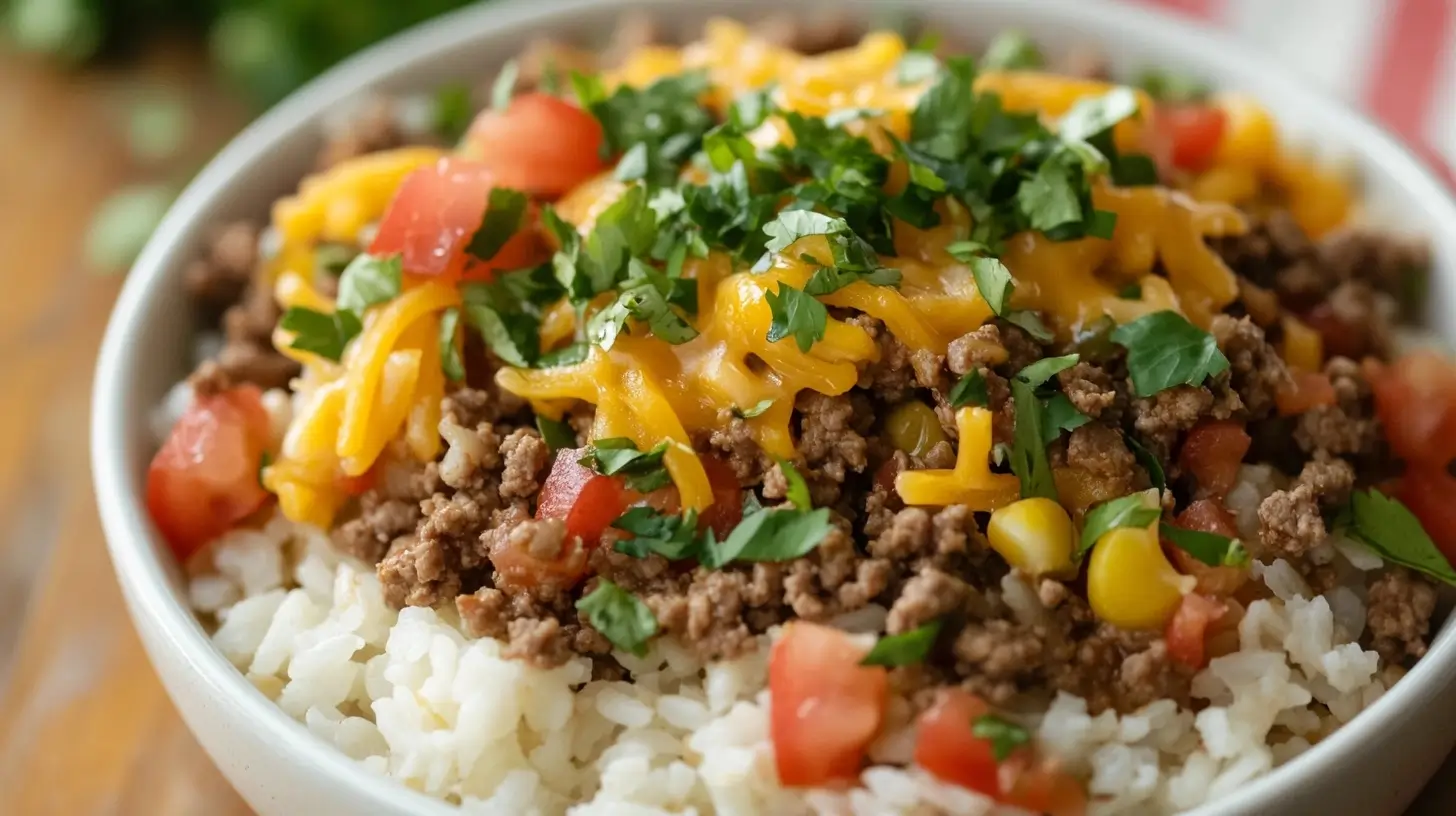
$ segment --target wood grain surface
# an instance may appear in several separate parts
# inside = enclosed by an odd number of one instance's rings
[[[161,688],[128,621],[104,546],[92,495],[86,444],[89,391],[95,353],[119,279],[91,274],[81,263],[81,240],[94,207],[121,183],[169,172],[184,176],[243,121],[241,110],[207,81],[196,53],[165,48],[126,73],[66,77],[21,59],[0,55],[0,257],[5,258],[0,314],[0,468],[0,814],[117,814],[230,816],[250,813],[191,737]],[[196,110],[194,147],[171,168],[135,167],[119,134],[118,119],[128,97],[159,81],[177,86]],[[1456,814],[1456,763],[1449,760],[1412,814]]]

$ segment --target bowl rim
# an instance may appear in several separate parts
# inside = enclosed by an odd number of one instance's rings
[[[132,429],[143,425],[125,396],[133,372],[146,367],[133,339],[149,330],[140,317],[151,300],[177,277],[179,247],[206,204],[224,195],[237,176],[290,136],[318,124],[330,109],[413,66],[427,64],[435,53],[468,44],[498,29],[548,31],[575,13],[611,5],[621,9],[665,10],[678,0],[503,0],[455,10],[365,49],[306,84],[241,131],[186,187],[139,255],[116,302],[103,339],[94,376],[90,424],[93,485],[112,561],[134,616],[146,616],[163,641],[214,696],[228,699],[276,749],[337,785],[360,789],[379,805],[398,811],[452,813],[453,806],[373,773],[315,735],[257,690],[214,646],[156,553],[164,551],[147,517],[139,475],[128,464]],[[1321,118],[1340,122],[1349,132],[1350,148],[1404,187],[1414,191],[1439,223],[1456,224],[1456,201],[1435,172],[1408,147],[1363,115],[1223,32],[1206,29],[1157,9],[1071,0],[971,0],[956,8],[994,7],[1078,22],[1114,21],[1127,40],[1162,39],[1177,41],[1188,65],[1211,67],[1257,82],[1284,96],[1300,96]],[[1439,678],[1456,670],[1456,627],[1448,617],[1427,653],[1403,679],[1356,718],[1304,753],[1235,792],[1191,812],[1205,816],[1278,802],[1283,793],[1318,782],[1325,770],[1357,756],[1386,719],[1414,709],[1435,695]],[[950,5],[942,0],[909,0],[902,9]],[[863,9],[878,5],[872,0],[850,0],[842,5]]]

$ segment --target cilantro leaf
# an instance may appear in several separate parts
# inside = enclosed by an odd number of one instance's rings
[[[1041,319],[1038,312],[1030,310],[1014,310],[1004,315],[1003,319],[1027,332],[1035,340],[1044,343],[1049,343],[1054,339],[1054,335],[1047,327]]]
[[[631,439],[622,437],[593,440],[579,460],[580,464],[606,476],[624,476],[628,488],[644,493],[666,486],[672,481],[663,463],[663,457],[670,443],[664,440],[649,451],[640,451]]]
[[[1127,349],[1127,366],[1137,397],[1149,397],[1165,389],[1180,385],[1198,386],[1207,378],[1228,370],[1229,364],[1212,335],[1194,326],[1178,313],[1165,310],[1146,315],[1132,322],[1119,326],[1112,334],[1113,341]]]
[[[801,511],[813,510],[808,485],[804,478],[794,466],[786,459],[778,458],[778,463],[787,485],[786,498],[788,502]]]
[[[354,257],[340,273],[336,301],[337,309],[354,312],[355,316],[361,314],[369,307],[392,300],[400,294],[402,285],[402,261],[398,253],[381,257],[362,252]]]
[[[968,405],[973,405],[984,407],[989,405],[988,385],[979,368],[968,371],[952,388],[948,397],[952,408],[959,408]]]
[[[1058,373],[1074,366],[1079,361],[1079,355],[1074,353],[1063,356],[1044,358],[1027,365],[1015,375],[1015,379],[1020,381],[1029,386],[1036,387],[1041,385]]]
[[[1157,457],[1131,434],[1124,432],[1124,440],[1138,462],[1148,473],[1151,484],[1161,492],[1166,489],[1166,477],[1162,466]]]
[[[1048,445],[1059,437],[1062,432],[1073,430],[1090,422],[1091,418],[1078,410],[1064,393],[1059,392],[1045,399],[1043,405],[1042,430],[1046,436],[1045,441]]]
[[[1238,540],[1217,534],[1183,528],[1165,522],[1160,526],[1159,535],[1205,564],[1211,566],[1242,566],[1248,563],[1250,557]]]
[[[434,94],[430,111],[432,128],[446,143],[455,143],[461,139],[470,125],[473,114],[473,107],[470,88],[462,83],[448,83],[439,87]]]
[[[340,309],[330,314],[299,307],[290,307],[280,318],[279,327],[296,335],[290,344],[291,348],[314,353],[331,360],[340,361],[347,343],[362,331],[362,323],[352,310]]]
[[[1436,578],[1448,584],[1456,584],[1456,571],[1434,543],[1417,518],[1400,502],[1372,489],[1354,493],[1347,511],[1340,518],[1346,522],[1348,530],[1387,560]]]
[[[783,282],[779,282],[777,290],[765,292],[765,298],[770,308],[772,321],[766,335],[768,342],[777,342],[791,335],[801,352],[807,352],[814,343],[824,338],[828,317],[827,309],[817,299]]]
[[[1053,159],[1043,162],[1032,176],[1021,183],[1016,196],[1019,209],[1031,228],[1046,233],[1053,234],[1072,225],[1080,225],[1083,215],[1080,173],[1069,168],[1066,162]],[[1079,233],[1067,237],[1080,237]]]
[[[522,192],[498,186],[492,188],[488,195],[488,203],[481,222],[466,248],[468,254],[485,262],[493,259],[512,236],[520,229],[526,212],[527,196]]]
[[[814,235],[828,235],[849,232],[849,226],[845,220],[828,216],[808,210],[784,210],[775,219],[764,226],[763,231],[770,236],[765,248],[768,252],[775,253],[780,252],[802,238]]]
[[[968,58],[956,58],[947,61],[942,67],[935,82],[921,97],[911,115],[911,146],[941,159],[954,160],[969,150],[975,118],[976,98],[972,88],[975,76],[974,64]]]
[[[1003,314],[1015,285],[1008,269],[998,259],[989,257],[977,257],[970,260],[971,269],[978,291],[990,307],[993,313],[999,316]]]
[[[697,532],[697,512],[689,508],[683,515],[672,515],[662,514],[650,506],[633,506],[612,522],[612,527],[631,533],[633,537],[629,539],[619,539],[613,547],[616,551],[638,558],[644,558],[651,554],[656,554],[673,561],[695,557],[701,544]]]
[[[541,354],[534,364],[536,368],[549,368],[579,364],[589,356],[590,346],[586,343],[573,343],[557,349]]]
[[[491,98],[491,107],[496,110],[502,111],[509,107],[519,74],[519,64],[517,60],[513,59],[506,62],[502,67],[492,85]]]
[[[932,650],[943,627],[943,622],[938,618],[912,630],[898,634],[881,637],[859,663],[865,666],[885,666],[890,667],[911,665],[923,662]]]
[[[1150,95],[1156,101],[1173,103],[1177,104],[1202,101],[1210,92],[1210,87],[1199,79],[1185,74],[1157,69],[1149,69],[1141,73],[1136,84]]]
[[[776,401],[772,398],[767,398],[746,409],[741,409],[735,406],[732,410],[733,415],[741,419],[750,419],[758,417],[768,410]]]
[[[465,380],[465,373],[459,347],[456,341],[460,314],[458,309],[452,307],[443,312],[440,319],[438,343],[442,371],[448,379],[458,382]]]
[[[816,548],[833,527],[829,520],[829,510],[822,508],[808,512],[785,508],[760,508],[748,513],[730,535],[720,543],[704,547],[699,561],[708,568],[717,568],[735,560],[744,561],[786,561],[801,557]]]
[[[1031,737],[1026,728],[993,714],[986,714],[978,717],[973,721],[972,732],[975,737],[990,741],[993,755],[997,762],[1003,762],[1020,747],[1028,743]]]
[[[936,75],[940,68],[940,62],[933,54],[926,51],[912,50],[905,53],[901,58],[896,68],[896,77],[899,84],[904,85],[913,85],[924,81]]]
[[[576,434],[565,421],[551,419],[541,414],[537,414],[536,423],[538,431],[552,452],[563,449],[575,448],[577,444]]]
[[[464,313],[468,322],[478,330],[486,344],[497,356],[510,365],[524,367],[532,365],[539,354],[539,318],[529,309],[525,308],[517,295],[509,289],[501,278],[496,281],[466,284],[461,287]]]
[[[772,100],[773,85],[747,91],[735,98],[730,105],[727,117],[728,121],[740,130],[746,132],[759,126],[774,110],[774,104]]]
[[[601,578],[592,591],[577,601],[576,608],[587,615],[589,622],[617,648],[640,657],[645,655],[647,642],[658,632],[658,623],[650,609],[642,601],[607,579]]]
[[[1160,517],[1160,508],[1149,507],[1144,496],[1138,492],[1096,505],[1087,512],[1084,520],[1079,544],[1074,555],[1078,560],[1086,554],[1105,533],[1118,528],[1145,528]]]
[[[360,255],[354,248],[334,243],[322,243],[315,249],[313,254],[315,274],[320,277],[326,276],[335,278],[339,278],[350,263]]]
[[[649,326],[656,337],[674,345],[683,343],[696,337],[698,332],[673,306],[673,302],[684,303],[696,308],[696,282],[685,279],[669,278],[633,257],[629,263],[630,275],[621,285],[621,290],[616,300],[591,317],[587,329],[588,336],[604,349],[610,349],[624,327],[629,316]]]
[[[1127,87],[1118,87],[1099,97],[1087,97],[1079,100],[1059,121],[1058,133],[1063,139],[1071,141],[1087,141],[1109,130],[1122,121],[1137,116],[1139,112],[1139,105],[1136,93]]]
[[[660,79],[645,88],[638,89],[623,83],[608,96],[598,78],[573,75],[572,80],[579,99],[603,126],[605,154],[625,153],[640,144],[645,166],[642,178],[654,185],[670,185],[684,162],[697,150],[705,133],[715,124],[714,116],[698,102],[709,83],[703,71],[693,71]]]
[[[1043,407],[1034,390],[1034,386],[1019,376],[1009,382],[1015,413],[1015,423],[1010,460],[1011,469],[1021,482],[1021,494],[1023,498],[1042,497],[1056,499],[1057,495],[1051,467],[1045,449],[1045,435],[1042,427]]]
[[[562,246],[552,259],[555,277],[573,303],[585,303],[601,293],[612,290],[627,273],[631,259],[645,255],[654,245],[658,229],[657,218],[641,185],[633,184],[599,215],[590,234],[584,240],[572,225],[563,221],[550,206],[542,209],[542,222]]]
[[[1006,30],[997,35],[988,46],[981,59],[981,66],[987,70],[1034,70],[1044,67],[1045,59],[1035,44],[1024,32],[1016,30]]]

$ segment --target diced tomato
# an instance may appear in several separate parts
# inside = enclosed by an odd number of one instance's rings
[[[542,93],[527,93],[514,98],[504,112],[492,109],[482,112],[472,125],[466,138],[468,146],[495,175],[498,184],[527,192],[534,197],[552,199],[562,195],[608,167],[602,153],[604,135],[600,123],[588,112],[556,97]]]
[[[1217,151],[1225,131],[1226,119],[1224,112],[1216,107],[1204,105],[1164,105],[1157,108],[1154,119],[1154,128],[1170,146],[1170,160],[1174,166],[1182,169],[1196,171],[1204,169],[1209,165]]]
[[[500,182],[487,164],[456,157],[445,157],[432,166],[418,169],[403,180],[381,222],[369,251],[376,255],[400,254],[405,271],[414,275],[455,277],[462,274],[471,279],[487,279],[493,272],[532,266],[548,256],[529,212],[524,225],[489,261],[469,256],[466,249],[486,215],[489,193]]]
[[[1401,480],[1399,489],[1395,496],[1417,517],[1426,532],[1449,561],[1456,564],[1456,481],[1443,466],[1421,463],[1409,465]]]
[[[914,753],[915,762],[938,778],[995,797],[999,796],[998,766],[990,742],[973,735],[972,724],[977,718],[990,712],[990,706],[979,698],[958,688],[941,690],[933,706],[922,713],[917,724],[917,738]]]
[[[1223,616],[1227,607],[1219,601],[1195,592],[1184,595],[1180,605],[1168,623],[1165,632],[1165,639],[1169,655],[1174,659],[1194,669],[1202,669],[1206,664],[1205,639],[1211,624]]]
[[[731,466],[719,458],[705,455],[700,457],[713,491],[714,503],[701,514],[699,521],[700,528],[711,528],[720,540],[729,535],[742,519],[742,490],[736,475]]]
[[[1371,381],[1377,412],[1394,454],[1410,462],[1424,462],[1443,467],[1456,458],[1456,364],[1434,351],[1417,351],[1404,356],[1387,366],[1375,369]]]
[[[958,688],[940,690],[934,704],[919,716],[914,757],[916,763],[938,778],[974,790],[1003,802],[1035,812],[1060,816],[1080,816],[1086,809],[1086,795],[1080,782],[1053,763],[1040,759],[1028,748],[1020,748],[1002,763],[997,762],[990,742],[973,734],[974,721],[992,709],[978,697]]]
[[[1368,332],[1339,316],[1327,302],[1322,302],[1301,317],[1302,321],[1321,335],[1325,357],[1338,356],[1358,359],[1370,351],[1367,345]]]
[[[530,537],[518,538],[510,535],[494,537],[490,546],[489,559],[496,571],[495,584],[499,587],[537,587],[545,585],[566,588],[573,586],[587,575],[589,549],[580,538],[574,537],[569,533],[563,537],[559,550],[545,557],[534,549],[541,543]]]
[[[585,547],[595,546],[608,526],[620,516],[630,504],[628,494],[620,477],[604,476],[579,463],[585,452],[583,448],[558,450],[551,472],[542,487],[536,514],[536,518],[561,518],[566,522],[568,536],[580,537]]]
[[[180,561],[184,561],[205,543],[223,533],[264,504],[270,495],[259,483],[259,470],[270,440],[270,423],[261,401],[261,392],[255,386],[245,385],[215,394],[198,397],[181,417],[152,461],[147,476],[147,505],[151,516]]]
[[[1210,421],[1200,423],[1190,431],[1179,454],[1180,467],[1192,474],[1203,494],[1222,497],[1236,482],[1241,461],[1251,445],[1251,437],[1246,433],[1242,424],[1234,421]]]
[[[1197,559],[1186,551],[1169,543],[1165,543],[1164,549],[1179,572],[1196,578],[1198,583],[1195,591],[1214,597],[1227,597],[1238,591],[1249,579],[1248,568],[1229,566],[1210,566]],[[1174,519],[1174,526],[1236,538],[1240,535],[1232,515],[1218,500],[1202,499],[1194,502]]]
[[[771,716],[770,731],[780,783],[787,786],[817,786],[854,780],[859,774],[867,747],[880,730],[888,699],[888,677],[885,668],[858,665],[867,651],[838,629],[797,620],[787,626],[784,634],[772,649],[768,668]]]
[[[1304,413],[1317,407],[1336,404],[1337,397],[1329,377],[1324,373],[1296,370],[1290,370],[1294,382],[1276,392],[1275,401],[1279,413],[1284,416],[1292,416]]]
[[[340,481],[341,486],[346,495],[357,496],[361,495],[373,487],[377,479],[375,467],[357,476],[345,476]]]

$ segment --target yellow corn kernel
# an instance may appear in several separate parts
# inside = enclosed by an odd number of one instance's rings
[[[1047,498],[1035,497],[1015,502],[992,513],[987,530],[990,545],[1014,568],[1033,577],[1048,575],[1070,577],[1077,571],[1071,559],[1075,535],[1070,516],[1057,502]]]
[[[1179,574],[1168,561],[1160,546],[1155,523],[1148,528],[1117,528],[1102,535],[1095,544],[1088,568],[1088,597],[1093,611],[1101,620],[1126,629],[1156,629],[1163,626],[1176,610],[1183,596],[1196,586],[1196,578]]]
[[[1323,338],[1319,333],[1297,318],[1286,314],[1281,320],[1283,331],[1282,354],[1287,364],[1292,368],[1303,371],[1318,372],[1323,369]]]
[[[1237,205],[1252,201],[1258,196],[1260,189],[1260,181],[1256,168],[1230,164],[1211,167],[1193,179],[1188,187],[1189,194],[1199,201],[1223,202]]]
[[[896,406],[886,418],[885,429],[892,444],[898,449],[914,456],[925,456],[937,443],[949,441],[934,410],[924,403],[912,400]]]
[[[1215,95],[1214,104],[1223,111],[1226,117],[1225,130],[1214,161],[1215,165],[1229,164],[1247,167],[1266,168],[1274,161],[1278,151],[1278,137],[1274,120],[1265,107],[1252,97],[1233,93]]]

